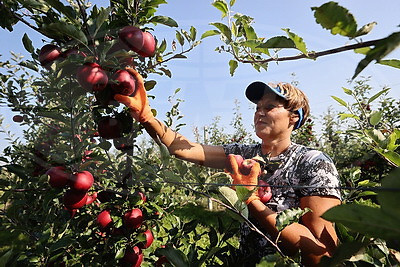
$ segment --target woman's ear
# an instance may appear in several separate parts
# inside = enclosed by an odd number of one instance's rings
[[[292,113],[290,116],[290,124],[294,126],[296,125],[296,124],[299,120],[300,119],[298,114],[296,113]]]

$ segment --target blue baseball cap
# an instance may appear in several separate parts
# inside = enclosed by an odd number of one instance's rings
[[[271,92],[284,99],[287,100],[287,98],[282,92],[280,86],[272,87],[260,81],[257,81],[252,83],[246,88],[245,94],[248,99],[252,102],[256,104],[267,92]],[[304,113],[302,108],[301,108],[293,112],[295,112],[299,115],[299,119],[294,127],[294,130],[300,128],[303,118],[303,113]]]

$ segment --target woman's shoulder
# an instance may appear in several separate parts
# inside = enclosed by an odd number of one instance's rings
[[[296,143],[292,144],[294,152],[298,158],[300,156],[301,161],[311,162],[316,161],[328,161],[332,162],[332,160],[329,156],[329,155],[322,151],[315,148],[305,146],[300,144],[294,144]]]

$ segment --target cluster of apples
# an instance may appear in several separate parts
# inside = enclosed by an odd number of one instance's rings
[[[144,221],[144,218],[142,210],[138,208],[132,208],[128,210],[121,216],[123,224],[120,228],[114,228],[114,222],[109,209],[105,209],[99,213],[96,220],[99,227],[102,231],[106,231],[110,232],[114,235],[118,235],[126,233],[130,233],[132,231],[139,231]],[[140,242],[133,246],[129,245],[126,248],[122,261],[130,266],[140,266],[143,260],[143,255],[142,250],[150,247],[154,240],[154,238],[151,229],[147,229],[139,234],[143,234],[146,241]],[[146,197],[143,193],[139,192],[140,197],[144,201],[146,201]]]
[[[256,160],[252,159],[245,159],[240,155],[233,155],[236,161],[239,168],[239,172],[244,175],[249,175],[253,166],[256,162]],[[257,193],[263,203],[267,203],[272,197],[272,192],[270,187],[268,183],[264,181],[259,179],[258,182],[259,189],[258,187]],[[233,171],[230,163],[227,156],[227,159],[225,164],[228,172],[232,172]],[[259,177],[261,174],[261,169],[258,175]]]
[[[96,200],[97,196],[96,192],[89,195],[88,192],[94,183],[94,179],[93,175],[89,171],[85,171],[70,173],[62,166],[57,166],[55,167],[51,167],[46,173],[49,177],[48,181],[51,187],[56,188],[64,188],[68,186],[70,187],[65,193],[63,197],[63,202],[65,207],[70,213],[72,218],[78,209],[84,206],[92,203]]]

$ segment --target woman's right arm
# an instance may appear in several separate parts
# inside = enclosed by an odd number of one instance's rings
[[[226,156],[222,146],[218,146],[204,145],[190,141],[184,136],[176,132],[169,128],[163,123],[154,117],[142,124],[151,137],[157,142],[162,142],[168,149],[170,153],[178,158],[201,165],[209,167],[222,169],[225,168],[225,162]]]

